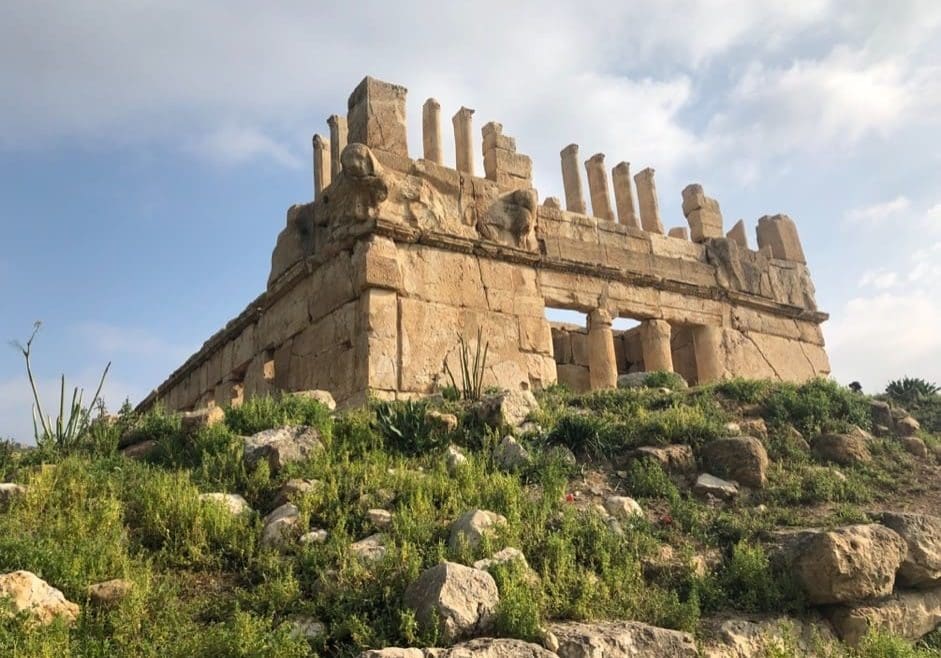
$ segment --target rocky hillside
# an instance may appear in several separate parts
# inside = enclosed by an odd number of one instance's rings
[[[660,656],[719,658],[806,656],[941,657],[941,440],[903,410],[821,380],[798,386],[747,380],[689,389],[673,375],[627,376],[619,389],[575,396],[557,388],[539,393],[494,393],[477,402],[452,399],[388,403],[337,413],[328,394],[313,392],[181,415],[128,413],[100,419],[69,454],[51,448],[26,450],[0,444],[0,656],[282,656],[610,658]]]

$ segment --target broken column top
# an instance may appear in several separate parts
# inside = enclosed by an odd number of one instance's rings
[[[389,83],[366,76],[351,94],[348,101],[348,143],[361,143],[373,149],[407,157],[406,102],[407,89],[402,86]]]

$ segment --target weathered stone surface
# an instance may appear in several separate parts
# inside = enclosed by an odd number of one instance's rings
[[[247,501],[240,494],[219,493],[215,492],[213,493],[204,493],[199,496],[200,500],[208,502],[219,506],[223,508],[233,515],[238,515],[252,512],[251,508]]]
[[[452,523],[449,538],[449,545],[452,550],[457,550],[463,543],[472,549],[477,547],[486,535],[491,533],[498,527],[506,524],[506,518],[499,514],[485,510],[475,509],[467,512]]]
[[[427,654],[424,650],[416,648],[399,648],[391,647],[389,648],[368,650],[359,654],[358,658],[427,658]]]
[[[23,485],[7,482],[9,483],[0,483],[0,505],[4,505],[8,504],[13,500],[18,497],[25,495],[27,491],[26,487]]]
[[[188,412],[181,413],[181,427],[183,431],[189,433],[194,432],[200,429],[211,427],[224,421],[225,417],[224,410],[214,406]]]
[[[452,474],[462,467],[467,463],[467,458],[459,448],[451,444],[446,451],[446,460],[448,471]]]
[[[456,430],[459,425],[459,420],[457,416],[449,413],[445,413],[435,410],[429,410],[426,414],[426,419],[440,431],[447,433]]]
[[[508,390],[501,393],[486,396],[475,405],[475,412],[482,421],[493,427],[507,426],[512,427],[517,427],[525,421],[528,415],[539,408],[538,402],[530,391]]]
[[[374,527],[380,530],[388,529],[392,525],[393,519],[392,513],[383,509],[374,508],[367,510],[366,516]]]
[[[404,603],[414,610],[419,623],[426,627],[437,624],[443,639],[448,642],[485,633],[491,628],[496,608],[499,603],[499,594],[495,582],[488,572],[449,562],[444,562],[423,572],[416,581],[409,585],[404,594]]]
[[[927,459],[928,455],[928,448],[925,442],[917,436],[909,436],[900,438],[899,441],[903,448],[910,454],[920,459]]]
[[[813,440],[812,449],[814,453],[819,459],[836,463],[845,466],[871,461],[871,455],[866,444],[866,439],[861,435],[856,433],[832,434],[819,435]]]
[[[872,628],[913,641],[917,641],[941,625],[941,587],[925,590],[899,591],[883,600],[863,603],[859,605],[838,607],[832,613],[830,618],[836,632],[845,643],[855,646]]]
[[[143,460],[153,454],[157,448],[158,444],[156,440],[146,440],[141,442],[130,445],[120,450],[121,455],[129,459],[139,460]]]
[[[531,460],[529,453],[516,439],[511,436],[507,435],[501,441],[494,450],[494,459],[497,465],[504,470],[511,471],[522,468],[529,464]]]
[[[333,396],[329,391],[321,390],[304,390],[291,393],[292,396],[312,400],[319,402],[332,411],[336,409],[336,402]]]
[[[293,503],[287,503],[274,509],[264,520],[261,542],[262,546],[279,547],[286,545],[297,535],[300,516],[298,508]]]
[[[869,400],[871,420],[874,426],[884,426],[890,428],[894,428],[894,421],[889,403],[879,400]]]
[[[917,420],[910,416],[906,416],[894,422],[896,431],[900,437],[913,437],[920,429],[920,424]]]
[[[757,232],[758,245],[759,249],[769,248],[774,258],[802,263],[807,263],[804,254],[798,235],[795,223],[786,215],[762,216],[758,221]]]
[[[560,658],[657,658],[668,656],[675,658],[695,658],[698,654],[694,639],[690,634],[652,626],[632,621],[587,623],[567,622],[550,624],[549,629],[558,640],[559,646],[556,652]]]
[[[452,647],[434,655],[434,658],[557,658],[556,654],[538,645],[514,639],[492,638],[478,638]]]
[[[108,608],[116,606],[130,595],[134,588],[134,582],[123,579],[115,579],[90,585],[87,589],[88,596],[91,603],[99,607]]]
[[[371,77],[365,77],[352,93],[348,102],[348,142],[363,144],[371,148],[402,156],[408,157],[405,99],[407,91],[404,87],[381,81]]]
[[[634,518],[643,518],[644,514],[643,510],[639,504],[631,497],[613,495],[606,498],[604,502],[604,507],[608,514],[621,521],[625,521]]]
[[[727,481],[709,474],[705,473],[698,476],[694,484],[693,489],[694,493],[703,497],[710,496],[720,499],[726,500],[730,500],[736,497],[739,493],[739,489],[736,483]]]
[[[7,598],[14,612],[27,611],[31,617],[43,625],[49,623],[59,616],[69,622],[73,622],[77,619],[80,610],[78,605],[67,600],[61,591],[53,587],[31,572],[21,570],[0,575],[0,598]]]
[[[293,478],[284,482],[276,494],[273,504],[276,508],[289,502],[298,502],[303,496],[312,491],[321,484],[318,480],[308,479]]]
[[[385,556],[386,550],[384,543],[384,535],[378,533],[369,536],[350,545],[350,551],[358,557],[366,561],[375,562],[382,560]]]
[[[516,548],[508,547],[494,554],[489,558],[479,560],[474,563],[473,568],[488,571],[495,566],[518,562],[525,570],[530,568],[523,552]]]
[[[750,437],[718,438],[705,444],[701,449],[700,457],[710,472],[731,479],[744,486],[762,489],[766,485],[769,460],[765,448],[757,439]]]
[[[810,603],[823,604],[854,602],[888,595],[892,591],[896,574],[906,554],[906,544],[898,534],[881,524],[845,526],[829,531],[810,532],[798,540],[793,548],[791,563],[795,577],[804,590]]]
[[[766,658],[777,655],[791,655],[809,658],[823,658],[831,655],[836,639],[824,620],[816,618],[801,620],[784,617],[757,620],[734,618],[723,621],[719,627],[716,638],[705,642],[701,654],[702,658]]]
[[[662,467],[665,472],[675,475],[688,475],[696,471],[696,460],[691,446],[684,444],[677,444],[664,446],[643,446],[633,451],[630,456],[636,458],[653,460]]]
[[[924,587],[941,585],[941,517],[925,514],[893,512],[885,512],[879,516],[880,523],[899,534],[906,543],[907,553],[898,572],[897,577],[900,583],[910,587]]]
[[[250,469],[261,460],[267,460],[271,473],[276,473],[288,463],[305,460],[316,452],[323,449],[319,433],[316,429],[305,426],[296,426],[265,430],[243,439],[245,460]]]

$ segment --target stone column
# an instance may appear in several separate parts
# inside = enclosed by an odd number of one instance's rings
[[[630,165],[626,162],[621,162],[612,169],[612,178],[617,214],[619,223],[639,229],[640,223],[636,213],[633,190],[630,173]]]
[[[442,137],[440,121],[440,104],[435,98],[428,98],[424,104],[422,116],[423,124],[423,158],[440,165],[443,164],[442,141]]]
[[[660,216],[658,199],[654,179],[654,169],[646,168],[634,176],[637,191],[638,203],[641,222],[643,229],[649,232],[663,234],[664,230]]]
[[[588,346],[589,374],[590,386],[592,390],[616,387],[618,374],[612,327],[612,318],[608,312],[598,308],[590,313],[588,319],[588,333],[587,338]]]
[[[743,218],[736,222],[736,224],[726,233],[726,238],[738,244],[742,248],[747,249],[748,247],[747,234]]]
[[[320,198],[322,191],[331,183],[331,167],[330,142],[318,134],[313,136],[313,158],[314,180],[314,199],[316,200]]]
[[[573,143],[564,148],[560,154],[566,206],[567,211],[586,215],[586,207],[584,199],[579,164],[578,145]]]
[[[348,143],[361,143],[373,150],[383,151],[408,158],[406,119],[406,102],[407,90],[403,87],[366,76],[354,90],[348,100]]]
[[[452,118],[455,138],[456,158],[456,169],[474,176],[474,156],[472,128],[472,117],[474,110],[462,106]]]
[[[658,371],[673,372],[673,366],[671,339],[671,327],[667,321],[656,319],[651,319],[642,322],[640,326],[640,335],[645,371],[651,372]]]
[[[609,194],[607,174],[604,162],[604,154],[598,152],[585,162],[586,171],[589,187],[593,216],[599,219],[614,221]]]
[[[339,115],[331,115],[327,121],[330,131],[331,161],[331,171],[332,179],[336,178],[341,168],[340,154],[347,144],[348,140],[347,118]]]
[[[724,373],[724,361],[722,349],[722,328],[718,326],[699,325],[692,327],[692,332],[694,354],[697,371],[698,384],[707,383],[721,379]]]

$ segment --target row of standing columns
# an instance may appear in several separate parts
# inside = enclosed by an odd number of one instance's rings
[[[587,332],[589,364],[589,375],[591,390],[617,387],[618,367],[614,345],[614,335],[612,327],[612,316],[602,308],[589,312]],[[669,323],[660,319],[643,320],[640,326],[640,338],[645,370],[674,372],[672,353],[672,329]],[[718,326],[697,325],[691,327],[698,382],[704,383],[721,379],[724,372],[721,356],[722,329]]]
[[[664,234],[654,179],[654,169],[647,168],[637,173],[632,180],[637,189],[637,207],[639,211],[635,210],[635,199],[630,172],[630,164],[622,161],[611,170],[618,223],[651,232]],[[593,217],[614,222],[615,217],[610,198],[607,172],[604,161],[604,154],[598,153],[584,162],[588,183]],[[568,211],[581,214],[587,214],[580,171],[579,148],[577,144],[570,144],[560,151],[562,173],[566,207]]]
[[[347,118],[340,115],[332,115],[326,120],[331,134],[329,140],[319,134],[315,134],[312,141],[313,151],[313,169],[314,199],[319,199],[323,191],[339,173],[341,169],[341,154],[348,141],[348,131]]]

